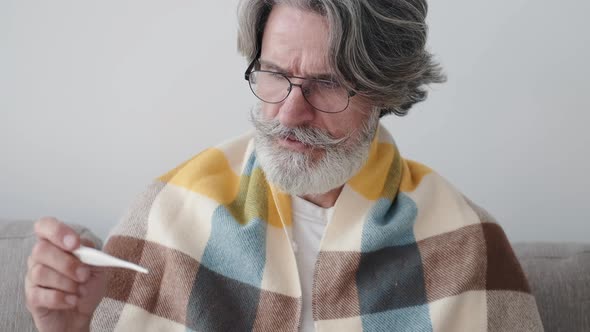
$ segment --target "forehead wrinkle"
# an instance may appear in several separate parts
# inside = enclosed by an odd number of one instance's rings
[[[263,66],[265,70],[275,71],[291,76],[296,76],[292,71],[273,62],[261,58],[259,61],[262,68]],[[305,72],[303,77],[312,79],[327,80],[334,80],[334,75],[329,72]]]
[[[328,25],[326,19],[318,14],[285,5],[276,5],[271,12],[263,33],[262,50],[262,58],[278,67],[287,73],[297,76],[316,75],[326,75],[333,76],[328,59],[327,33]]]

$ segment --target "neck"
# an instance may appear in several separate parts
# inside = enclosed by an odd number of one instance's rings
[[[339,187],[334,189],[328,192],[323,194],[313,195],[305,195],[299,196],[302,198],[314,204],[323,208],[328,208],[333,207],[335,203],[341,192],[344,186]]]

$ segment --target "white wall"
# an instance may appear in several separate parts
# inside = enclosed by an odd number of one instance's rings
[[[152,179],[206,147],[248,129],[247,113],[255,101],[242,77],[246,64],[236,51],[236,1],[147,1],[1,0],[0,11],[0,217],[30,219],[52,214],[65,220],[85,224],[104,237],[136,194]],[[450,82],[433,88],[428,101],[416,107],[407,118],[390,117],[382,120],[392,131],[404,156],[429,164],[497,217],[513,240],[587,241],[590,234],[590,208],[587,202],[590,183],[588,147],[590,135],[585,129],[590,120],[589,20],[590,2],[581,0],[550,1],[508,0],[431,0],[430,5],[430,47],[446,69]]]

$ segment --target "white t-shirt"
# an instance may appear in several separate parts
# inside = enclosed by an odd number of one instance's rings
[[[325,227],[332,218],[333,212],[333,208],[323,208],[296,196],[292,196],[293,225],[292,232],[292,241],[293,249],[295,253],[302,290],[302,309],[301,326],[300,331],[305,332],[310,332],[315,331],[312,312],[312,294],[313,280],[315,265],[319,252],[321,239],[324,233]]]

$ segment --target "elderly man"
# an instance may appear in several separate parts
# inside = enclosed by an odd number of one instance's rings
[[[416,103],[425,99],[424,84],[443,82],[444,77],[426,49],[426,0],[294,0],[290,1],[248,0],[241,2],[238,46],[250,62],[244,76],[261,103],[250,114],[256,131],[202,152],[155,181],[112,232],[104,251],[149,268],[147,276],[125,270],[89,268],[69,253],[84,241],[63,224],[52,218],[41,219],[35,227],[40,239],[29,260],[26,290],[29,308],[40,331],[108,330],[137,331],[542,331],[535,303],[522,271],[500,227],[489,216],[428,167],[402,158],[388,132],[379,125],[379,118],[390,113],[404,115]]]

